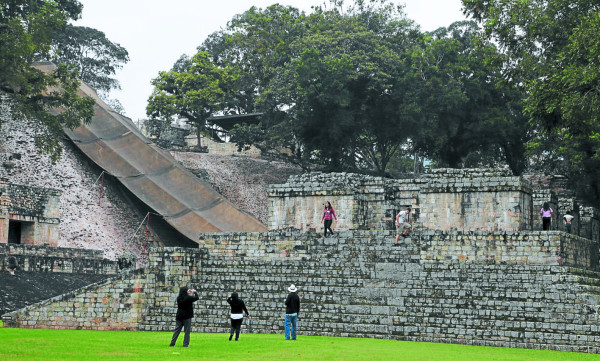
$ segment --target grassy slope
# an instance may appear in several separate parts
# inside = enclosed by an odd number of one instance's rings
[[[0,331],[0,360],[7,360],[162,360],[355,360],[530,360],[600,360],[600,355],[534,350],[407,342],[385,340],[299,336],[297,341],[284,341],[282,335],[267,335],[241,334],[239,342],[227,341],[228,334],[192,334],[190,348],[181,348],[182,334],[175,348],[167,347],[171,334],[163,332],[72,331],[60,330],[2,329]]]

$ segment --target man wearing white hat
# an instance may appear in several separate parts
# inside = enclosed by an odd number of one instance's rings
[[[286,299],[285,303],[286,307],[285,326],[285,340],[296,340],[296,329],[299,311],[300,309],[300,300],[298,294],[296,293],[297,289],[295,285],[291,283],[291,285],[288,289],[289,293]]]

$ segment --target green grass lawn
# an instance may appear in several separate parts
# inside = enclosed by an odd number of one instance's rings
[[[516,360],[600,360],[600,355],[547,351],[410,342],[368,339],[299,336],[297,341],[285,341],[282,335],[241,334],[239,342],[227,341],[228,334],[192,334],[190,348],[181,347],[183,334],[181,334],[176,347],[168,347],[171,334],[164,332],[86,331],[25,329],[0,328],[0,360],[161,360],[354,360]]]

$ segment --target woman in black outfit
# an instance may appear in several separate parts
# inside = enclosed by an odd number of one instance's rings
[[[237,293],[233,292],[230,297],[227,298],[227,302],[231,305],[231,327],[230,332],[229,341],[231,341],[234,333],[236,334],[235,341],[238,341],[240,331],[244,315],[244,311],[246,315],[249,319],[250,316],[248,311],[243,300],[239,298]]]

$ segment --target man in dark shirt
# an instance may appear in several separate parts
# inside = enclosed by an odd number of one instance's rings
[[[296,329],[297,323],[300,307],[300,300],[297,294],[297,289],[293,283],[288,289],[289,293],[286,299],[285,303],[286,307],[285,326],[285,340],[296,340]]]
[[[184,330],[184,336],[183,347],[189,347],[191,327],[191,320],[193,317],[193,303],[199,299],[199,295],[195,289],[189,289],[186,287],[181,287],[177,299],[178,308],[176,316],[176,325],[170,345],[174,347],[182,327]]]

